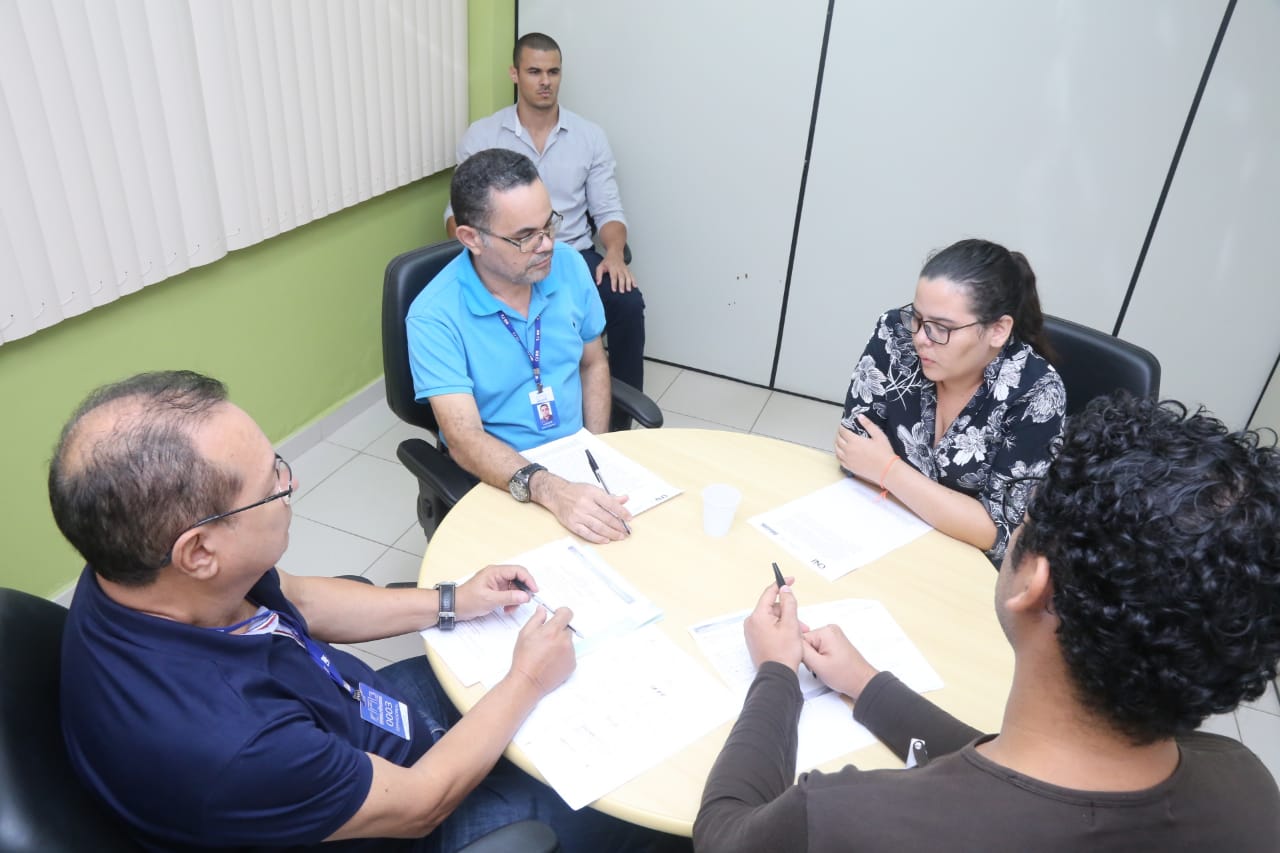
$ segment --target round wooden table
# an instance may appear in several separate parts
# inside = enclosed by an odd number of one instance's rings
[[[685,492],[635,518],[629,539],[596,547],[605,560],[664,610],[663,630],[716,678],[710,663],[699,652],[687,628],[694,623],[753,606],[772,573],[770,562],[776,560],[786,575],[795,575],[795,593],[801,605],[850,597],[880,600],[945,682],[945,688],[928,694],[930,700],[984,732],[999,729],[1014,660],[992,610],[996,571],[980,551],[935,531],[831,583],[747,524],[747,519],[841,479],[833,454],[761,436],[715,431],[666,428],[613,433],[600,438]],[[429,542],[420,573],[421,586],[451,580],[568,534],[541,506],[516,504],[506,492],[481,483],[451,510]],[[733,724],[726,723],[672,757],[592,804],[595,808],[628,821],[675,834],[690,835],[705,779]],[[700,490],[710,483],[730,483],[744,495],[728,536],[708,538],[702,531]],[[833,771],[851,762],[864,769],[902,766],[889,750],[878,743],[818,767]],[[440,659],[427,651],[449,697],[465,712],[484,694],[484,686],[461,687]],[[508,747],[507,756],[536,777],[537,771],[517,747]]]

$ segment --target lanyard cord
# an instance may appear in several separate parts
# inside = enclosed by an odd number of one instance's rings
[[[508,316],[503,312],[499,310],[498,315],[504,325],[528,357],[532,367],[534,381],[539,395],[543,388],[541,380],[540,363],[540,348],[541,328],[540,324],[541,314],[536,316],[534,322],[534,349],[532,353],[527,350],[519,335],[515,330]]]

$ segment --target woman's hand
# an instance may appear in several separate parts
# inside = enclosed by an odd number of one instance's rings
[[[887,467],[896,456],[890,443],[883,431],[864,415],[859,414],[856,419],[868,435],[862,436],[842,425],[838,427],[835,442],[835,454],[842,467],[862,479],[878,485]]]

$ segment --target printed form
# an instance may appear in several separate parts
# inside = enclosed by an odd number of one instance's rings
[[[573,641],[579,658],[602,646],[610,639],[633,631],[661,617],[663,611],[636,590],[634,586],[607,564],[592,547],[566,536],[501,562],[525,566],[538,585],[537,598],[551,608],[568,607],[573,611],[572,627],[579,633]],[[480,618],[457,622],[453,631],[443,632],[433,627],[420,632],[428,644],[443,658],[460,683],[468,686],[481,681],[490,688],[508,672],[517,635],[539,605],[532,600],[508,614],[500,608]]]
[[[875,669],[891,671],[908,686],[920,693],[943,688],[942,680],[881,603],[873,600],[849,599],[841,601],[802,606],[798,610],[799,620],[815,629],[832,623],[838,626]],[[798,677],[805,701],[799,722],[797,772],[803,772],[831,759],[874,743],[876,739],[867,729],[853,721],[848,706],[840,695],[833,692],[802,666]],[[739,708],[756,673],[746,646],[742,624],[751,611],[746,610],[693,625],[689,630],[700,649],[735,694]]]
[[[524,565],[538,582],[538,597],[552,606],[568,605],[575,613],[571,624],[583,636],[574,639],[578,665],[566,683],[542,699],[513,739],[562,798],[577,810],[655,765],[734,716],[742,703],[652,623],[662,612],[588,547],[569,536],[505,561]],[[458,622],[453,632],[426,629],[422,635],[462,683],[492,686],[508,672],[517,635],[537,606],[529,602],[508,615],[500,609],[481,618]]]
[[[749,523],[774,540],[786,550],[829,580],[834,580],[921,536],[933,528],[895,501],[881,498],[873,488],[847,476],[840,481],[749,519]]]
[[[569,481],[599,485],[589,465],[585,451],[589,450],[596,461],[602,478],[611,494],[630,496],[625,506],[635,516],[681,493],[681,490],[662,480],[655,474],[608,445],[584,428],[577,433],[522,452],[528,460],[544,465],[553,473]]]

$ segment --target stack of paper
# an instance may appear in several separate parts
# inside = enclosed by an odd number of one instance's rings
[[[911,688],[921,693],[943,688],[942,680],[880,602],[872,600],[850,599],[841,601],[804,606],[798,610],[799,620],[815,629],[830,624],[838,625],[853,644],[875,669],[890,671]],[[798,771],[804,771],[833,758],[864,747],[876,741],[871,733],[851,719],[848,707],[839,695],[831,692],[803,666],[800,671],[800,685],[806,699],[799,723]],[[742,624],[751,611],[743,611],[693,625],[690,630],[699,648],[734,692],[740,705],[756,673],[746,646]]]
[[[911,541],[931,529],[928,524],[894,501],[881,498],[874,489],[850,477],[750,519],[751,524],[776,541],[786,550],[831,581]]]
[[[537,598],[551,608],[569,607],[574,615],[571,623],[576,632],[575,647],[580,657],[604,645],[608,640],[635,630],[660,618],[663,612],[601,558],[594,549],[568,536],[502,562],[525,566],[538,585]],[[458,622],[453,631],[443,632],[433,627],[422,632],[424,639],[444,660],[460,682],[466,686],[481,681],[491,687],[507,673],[518,633],[535,611],[538,603],[530,602],[507,614],[500,609],[480,618]]]
[[[550,784],[572,808],[579,809],[661,762],[710,730],[730,719],[740,706],[729,692],[651,623],[662,613],[590,548],[567,537],[504,561],[525,566],[538,584],[538,598],[553,607],[571,607],[578,666],[566,683],[543,699],[513,738]],[[508,614],[499,610],[478,619],[459,622],[451,633],[432,628],[421,632],[430,646],[439,653],[461,683],[494,685],[508,672],[518,633],[537,607],[531,602]]]
[[[587,460],[586,451],[590,451],[610,492],[615,495],[628,495],[626,507],[633,515],[637,515],[681,493],[681,490],[662,480],[655,474],[606,444],[584,428],[574,434],[522,452],[527,459],[544,465],[552,472],[568,481],[599,485]]]

